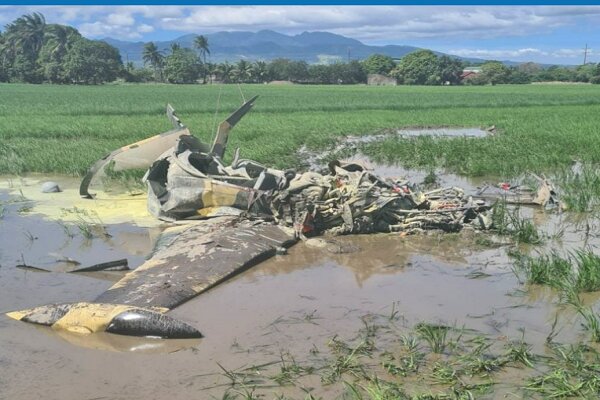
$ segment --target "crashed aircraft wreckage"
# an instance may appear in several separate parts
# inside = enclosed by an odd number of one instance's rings
[[[166,312],[257,263],[274,255],[278,249],[287,247],[308,236],[385,232],[415,233],[433,229],[454,232],[469,224],[477,229],[489,229],[492,225],[488,202],[465,195],[462,189],[453,187],[423,192],[407,181],[384,179],[368,171],[358,163],[330,162],[327,174],[272,169],[251,160],[241,159],[238,148],[231,164],[226,166],[223,159],[229,132],[252,107],[254,96],[220,124],[212,147],[194,138],[168,105],[167,113],[174,126],[174,130],[119,149],[98,161],[82,181],[79,193],[84,197],[91,197],[87,189],[95,174],[110,164],[116,170],[148,168],[144,178],[148,188],[148,208],[151,214],[165,221],[189,220],[187,224],[168,228],[163,234],[151,258],[91,302],[49,305],[7,314],[15,319],[78,333],[107,332],[126,335],[171,338],[195,338],[203,336],[196,328],[168,316]]]

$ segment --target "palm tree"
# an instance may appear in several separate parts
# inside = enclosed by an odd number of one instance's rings
[[[173,42],[170,47],[171,47],[171,52],[172,54],[180,50],[181,49],[181,45],[179,43]]]
[[[12,67],[11,75],[17,78],[17,80],[28,82],[38,82],[42,76],[38,72],[38,67],[37,62],[40,51],[44,43],[44,38],[46,23],[42,14],[38,13],[32,13],[34,14],[24,15],[6,26],[6,30],[5,35],[6,39],[4,57],[9,57],[8,62]]]
[[[44,16],[40,13],[35,12],[35,13],[24,15],[7,26],[7,30],[8,38],[27,55],[32,59],[36,58],[43,44],[46,24]]]
[[[258,83],[262,83],[268,80],[268,66],[266,62],[264,61],[257,61],[253,64],[252,69],[252,74],[254,78]]]
[[[206,77],[208,70],[206,66],[206,55],[210,53],[208,40],[204,35],[199,35],[195,37],[193,44],[195,48],[199,50],[200,56],[203,61],[203,83],[206,83]]]
[[[8,80],[8,68],[11,62],[12,58],[12,51],[13,49],[8,42],[7,37],[0,32],[0,81],[4,81]]]
[[[164,57],[157,47],[153,42],[149,42],[144,45],[142,56],[143,58],[144,64],[149,64],[153,67],[155,74],[155,79],[158,81],[162,81],[162,70],[164,63]]]
[[[201,35],[197,35],[199,36],[196,36],[193,43],[195,48],[199,50],[200,56],[202,59],[204,64],[206,64],[206,55],[208,54],[210,55],[209,45],[208,40],[205,36]]]
[[[0,31],[0,62],[8,62],[9,59],[11,59],[11,55],[13,51],[14,47],[13,47],[11,42],[10,42],[7,34],[2,34]]]
[[[252,67],[250,63],[242,59],[236,65],[233,71],[234,76],[238,82],[247,82],[251,80],[252,74]]]
[[[215,76],[219,71],[219,65],[214,63],[209,62],[204,65],[204,72],[209,75],[208,76],[211,83],[212,83],[213,76]]]
[[[234,72],[235,67],[226,61],[218,66],[217,68],[218,74],[219,74],[222,81],[226,83],[230,81],[234,76],[233,70]]]
[[[50,46],[50,55],[55,60],[60,60],[64,56],[71,46],[75,38],[80,36],[78,32],[73,28],[68,26],[53,24],[48,26],[46,32],[46,38],[47,42]]]

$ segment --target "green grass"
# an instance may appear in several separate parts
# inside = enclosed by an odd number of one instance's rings
[[[544,285],[558,288],[562,286],[567,279],[570,279],[573,274],[573,269],[569,260],[561,257],[555,253],[538,257],[525,257],[518,261],[518,268],[524,272],[526,277],[526,281],[530,284]]]
[[[510,236],[515,242],[536,245],[541,244],[544,240],[544,236],[530,219],[523,218],[520,214],[520,208],[509,209],[505,201],[498,201],[493,205],[492,212],[492,228],[500,235]]]
[[[561,195],[561,199],[566,209],[578,212],[586,212],[595,211],[600,204],[600,168],[596,165],[583,164],[575,168],[568,168],[558,173],[556,179]]]
[[[544,285],[562,290],[567,299],[571,298],[573,294],[584,292],[595,292],[600,291],[600,257],[591,250],[582,249],[574,252],[567,257],[563,257],[554,252],[548,255],[542,255],[538,257],[520,256],[515,265],[515,271],[517,274],[524,273],[527,283],[532,284]]]
[[[545,171],[567,166],[574,157],[586,162],[600,162],[600,87],[581,85],[538,85],[475,87],[270,86],[265,85],[242,85],[246,97],[255,94],[261,95],[252,112],[236,128],[230,142],[230,150],[240,145],[243,156],[280,167],[297,163],[296,150],[303,145],[316,149],[334,144],[338,136],[367,134],[391,128],[418,126],[497,126],[498,136],[481,139],[438,140],[427,138],[408,140],[391,139],[368,146],[366,151],[377,158],[411,167],[442,166],[464,174],[517,174],[526,170]],[[0,173],[49,172],[80,174],[99,157],[120,146],[169,129],[169,124],[164,115],[165,103],[171,102],[182,119],[199,138],[210,141],[216,122],[242,102],[236,85],[214,86],[137,85],[65,86],[0,84]],[[220,111],[215,119],[215,110],[221,90]]]

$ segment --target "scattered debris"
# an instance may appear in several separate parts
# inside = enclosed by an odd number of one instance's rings
[[[481,187],[476,193],[476,197],[491,200],[500,200],[504,201],[508,204],[533,205],[538,205],[544,207],[561,207],[557,192],[552,182],[544,176],[541,177],[534,174],[530,174],[535,178],[538,183],[537,190],[521,184],[513,184],[509,182],[502,182],[495,185],[488,184]]]
[[[128,259],[120,259],[118,260],[97,264],[87,267],[79,268],[68,272],[72,273],[88,272],[103,271],[126,271],[131,269],[128,266]]]
[[[15,266],[15,267],[20,269],[33,271],[38,272],[53,272],[49,270],[39,267],[33,266],[26,264],[19,264]]]
[[[481,231],[492,228],[491,206],[484,199],[474,199],[458,187],[446,187],[424,192],[417,185],[402,179],[385,179],[370,172],[365,166],[355,162],[332,161],[324,173],[272,169],[251,160],[241,159],[237,148],[230,165],[224,165],[223,158],[230,131],[252,106],[256,96],[246,102],[219,125],[212,147],[193,137],[168,105],[167,114],[176,129],[117,150],[95,163],[81,183],[80,195],[91,198],[87,188],[95,173],[111,163],[113,170],[149,167],[143,179],[148,188],[148,209],[153,216],[166,221],[188,220],[186,225],[168,233],[168,239],[160,240],[151,258],[139,267],[127,274],[92,303],[57,304],[7,314],[12,318],[82,333],[103,331],[136,336],[152,335],[164,337],[201,337],[200,333],[185,323],[166,317],[164,313],[253,265],[277,254],[285,254],[285,248],[302,239],[306,244],[319,247],[336,254],[357,252],[361,249],[330,238],[337,235],[382,232],[398,232],[403,235],[433,231],[456,232],[467,226]],[[537,205],[554,201],[555,192],[547,180],[540,178],[543,189],[530,199]],[[118,260],[72,271],[77,272],[104,270],[126,266],[128,260]],[[511,193],[511,187],[499,187],[504,193]],[[484,187],[479,195],[487,194]]]
[[[58,183],[52,181],[48,181],[41,184],[41,192],[44,193],[55,193],[60,192],[62,191]]]

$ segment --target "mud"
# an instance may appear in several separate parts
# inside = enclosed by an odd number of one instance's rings
[[[409,329],[423,320],[471,329],[501,341],[524,336],[535,352],[545,353],[545,343],[557,315],[560,329],[555,341],[569,343],[585,340],[574,310],[558,304],[557,294],[549,289],[523,286],[511,271],[512,262],[507,253],[510,245],[487,247],[477,244],[480,233],[468,232],[457,234],[404,237],[397,235],[375,235],[334,238],[343,247],[354,251],[338,255],[330,246],[317,248],[300,243],[289,250],[288,254],[274,257],[168,313],[200,329],[206,337],[200,340],[176,340],[138,339],[106,334],[77,336],[14,321],[0,314],[0,399],[158,399],[221,398],[232,382],[225,371],[239,371],[263,364],[262,377],[279,372],[282,355],[292,355],[299,364],[320,366],[328,356],[327,344],[332,337],[353,338],[364,325],[365,316],[385,318],[393,314],[400,329]],[[34,177],[5,183],[0,192],[4,212],[0,222],[0,313],[49,303],[91,300],[107,289],[121,272],[74,274],[62,273],[75,267],[73,260],[84,266],[127,257],[130,268],[138,267],[152,250],[162,228],[144,213],[145,197],[114,193],[99,193],[96,201],[80,200],[70,192],[77,189],[77,181],[59,177]],[[522,211],[551,236],[542,247],[522,246],[521,250],[532,254],[551,248],[566,252],[586,245],[595,250],[600,245],[598,221],[567,214],[558,215],[531,208]],[[331,399],[342,395],[343,384],[323,385],[316,374],[303,378],[300,384],[317,398]],[[279,386],[266,379],[257,391],[272,399],[277,392],[296,398],[305,398],[306,392],[297,385]],[[76,207],[98,216],[101,222],[93,222],[93,237],[87,238],[78,226],[82,213],[56,213],[55,207],[70,209]],[[508,370],[501,373],[498,393],[513,392],[523,373]],[[443,184],[454,184],[473,191],[482,181],[448,175],[438,170]],[[374,165],[377,174],[405,175],[417,181],[427,174]],[[38,194],[40,180],[55,180],[65,189],[63,193]],[[23,261],[55,272],[45,273],[14,268]],[[583,296],[588,304],[598,303],[598,293]],[[112,197],[122,203],[116,209],[103,200]]]

